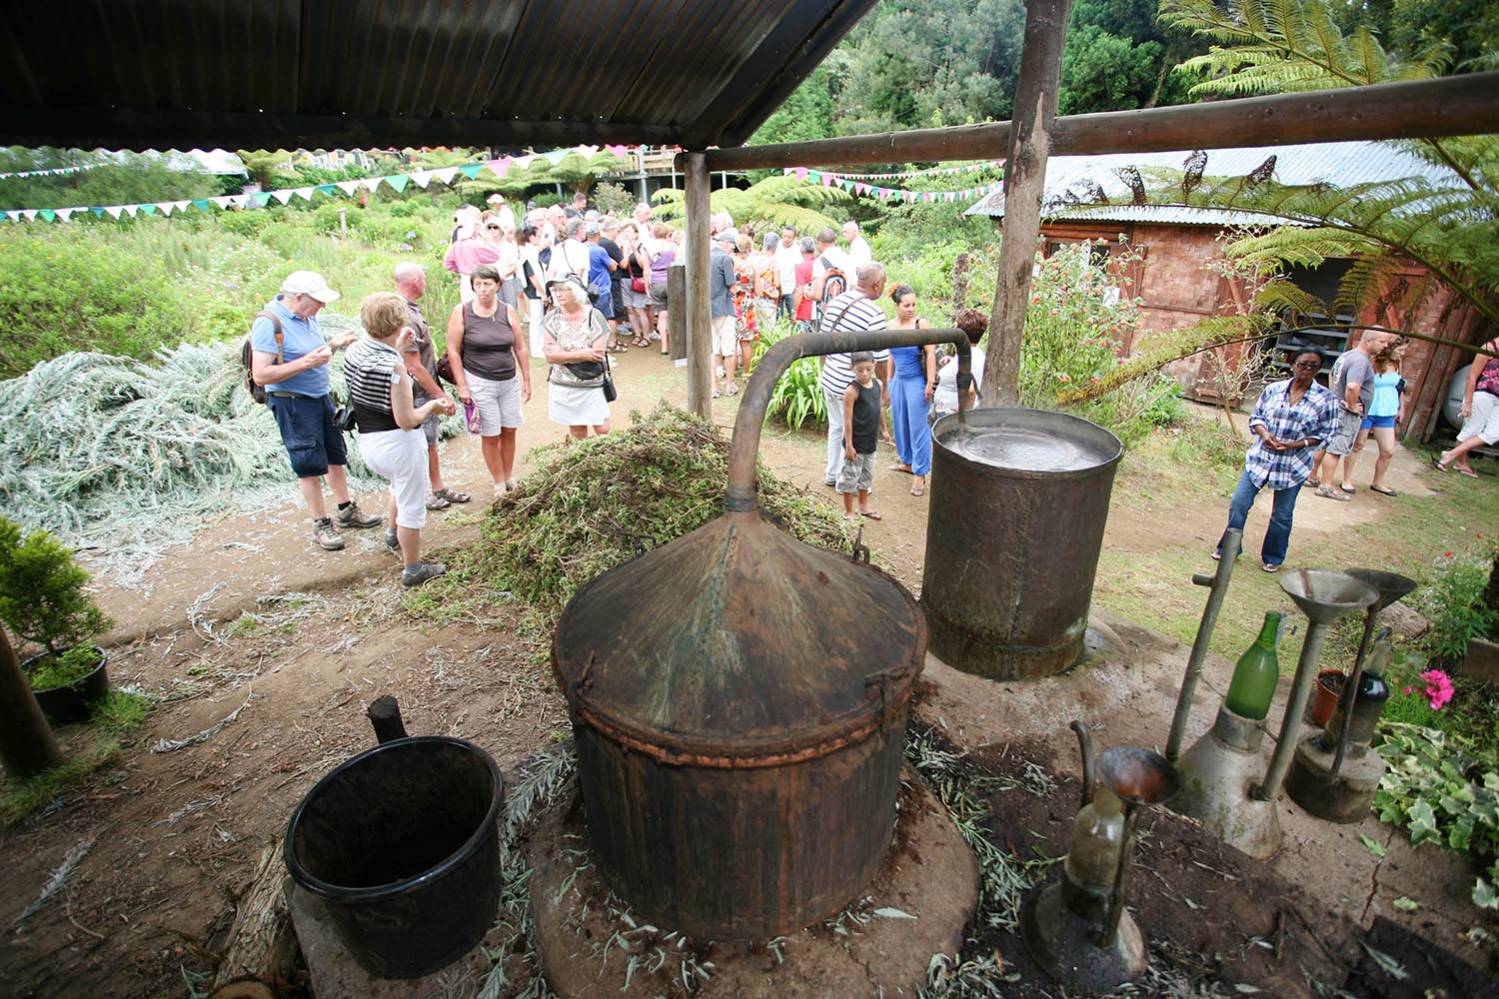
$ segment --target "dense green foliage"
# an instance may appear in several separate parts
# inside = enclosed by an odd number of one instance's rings
[[[23,533],[19,525],[0,516],[0,617],[18,636],[56,655],[99,636],[112,624],[86,589],[90,574],[75,563],[72,551],[52,535],[42,531]]]
[[[28,679],[33,689],[41,691],[70,686],[85,678],[97,668],[101,659],[100,651],[94,646],[77,645],[58,655],[45,657],[29,674]]]
[[[788,175],[771,175],[743,189],[730,187],[713,191],[710,195],[710,208],[713,213],[727,212],[737,225],[748,223],[764,226],[795,226],[801,233],[813,234],[825,227],[837,229],[840,221],[824,212],[827,207],[849,205],[854,199],[850,193],[839,187],[808,184]],[[656,206],[652,218],[677,223],[685,214],[684,190],[663,188],[652,195]]]

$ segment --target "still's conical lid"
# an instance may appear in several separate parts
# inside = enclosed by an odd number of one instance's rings
[[[693,532],[598,577],[578,591],[559,619],[553,646],[553,669],[576,716],[629,746],[668,761],[713,766],[766,765],[820,755],[864,736],[894,717],[904,706],[926,651],[926,622],[911,595],[895,579],[847,556],[802,544],[752,511],[730,512]]]

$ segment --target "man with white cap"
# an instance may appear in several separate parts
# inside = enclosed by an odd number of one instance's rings
[[[314,541],[325,550],[342,550],[344,543],[327,512],[321,479],[325,476],[338,504],[336,516],[339,527],[368,528],[381,525],[383,518],[362,512],[349,494],[346,472],[347,456],[342,432],[335,420],[328,365],[333,352],[357,340],[357,333],[349,332],[324,340],[315,318],[323,306],[340,298],[320,274],[309,271],[295,271],[284,280],[280,294],[257,316],[251,328],[253,381],[266,388],[266,401],[274,416],[314,524]]]

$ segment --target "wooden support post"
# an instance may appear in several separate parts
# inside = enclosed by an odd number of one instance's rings
[[[1015,102],[1015,112],[1004,176],[1005,210],[995,298],[988,329],[986,366],[982,394],[991,405],[1010,406],[1017,404],[1020,356],[1033,264],[1040,237],[1040,215],[1050,143],[1050,131],[1057,107],[1060,65],[1072,0],[1028,0],[1024,36],[1022,61]]]
[[[62,763],[62,754],[23,673],[4,628],[0,626],[0,760],[13,777],[25,779]]]
[[[687,356],[687,310],[685,266],[676,262],[667,269],[668,328],[672,333],[670,355],[673,361],[684,360]]]
[[[684,183],[685,189],[686,354],[688,361],[688,410],[704,419],[711,419],[712,366],[711,321],[709,282],[710,222],[709,192],[710,182],[706,153],[690,152],[685,155]]]

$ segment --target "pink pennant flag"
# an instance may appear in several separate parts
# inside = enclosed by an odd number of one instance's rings
[[[618,157],[624,157],[630,152],[631,147],[627,145],[615,144],[607,144],[602,148],[611,155]]]
[[[861,182],[855,182],[855,192],[860,195],[864,195],[868,193],[869,189],[869,185]]]
[[[807,181],[808,169],[805,167],[797,167],[792,170],[799,181]]]

